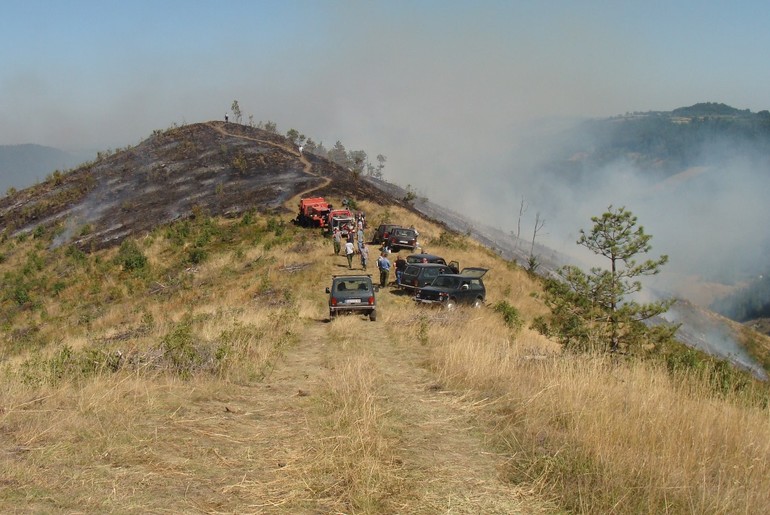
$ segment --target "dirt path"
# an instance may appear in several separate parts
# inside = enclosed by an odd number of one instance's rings
[[[287,350],[263,384],[245,389],[239,399],[230,399],[232,412],[247,414],[253,437],[248,438],[250,450],[266,458],[243,473],[249,477],[236,487],[250,508],[272,513],[531,513],[542,511],[523,492],[499,477],[504,460],[485,448],[483,434],[475,422],[473,402],[454,392],[444,390],[424,366],[429,350],[416,342],[399,343],[387,332],[388,315],[373,323],[360,316],[341,317],[332,322],[322,319],[306,320],[298,343]],[[389,293],[381,294],[387,307]]]
[[[297,206],[300,198],[307,197],[311,192],[327,187],[331,181],[330,177],[325,177],[315,174],[311,163],[304,154],[293,146],[288,144],[284,145],[267,140],[242,135],[228,132],[223,128],[222,123],[212,122],[208,122],[207,125],[220,134],[227,136],[269,145],[284,150],[289,153],[296,155],[303,165],[303,171],[308,174],[317,177],[323,181],[321,184],[305,190],[297,194],[285,202],[284,206],[291,212],[295,212]]]

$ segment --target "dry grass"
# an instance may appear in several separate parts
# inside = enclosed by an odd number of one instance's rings
[[[498,447],[513,457],[507,473],[512,481],[541,484],[544,495],[559,497],[560,503],[572,511],[589,513],[608,512],[750,512],[761,506],[770,508],[770,424],[767,409],[741,406],[738,402],[717,398],[705,383],[691,395],[674,386],[665,372],[638,362],[630,364],[613,362],[605,357],[574,357],[543,353],[546,347],[538,344],[538,336],[525,331],[512,342],[501,335],[490,334],[488,321],[478,320],[470,323],[485,334],[484,338],[465,337],[449,339],[449,334],[456,334],[456,328],[430,328],[431,341],[447,343],[435,345],[432,363],[440,375],[457,388],[470,388],[482,395],[496,399],[494,408],[486,415]],[[532,352],[539,347],[541,356]]]
[[[517,513],[762,512],[770,510],[770,417],[768,411],[713,392],[700,377],[675,383],[666,372],[645,363],[614,361],[602,356],[566,356],[557,345],[527,327],[535,317],[546,314],[537,282],[464,237],[445,237],[440,229],[405,211],[361,202],[370,221],[389,218],[417,226],[426,249],[467,266],[488,266],[489,305],[503,299],[519,311],[525,327],[513,331],[492,309],[460,310],[455,314],[417,308],[409,298],[386,289],[379,293],[380,313],[376,324],[354,316],[327,321],[325,287],[331,274],[347,270],[342,257],[332,255],[331,244],[316,233],[287,227],[283,236],[264,230],[264,219],[242,228],[237,221],[217,222],[237,233],[230,244],[210,243],[206,260],[194,266],[185,261],[189,248],[170,243],[161,231],[139,242],[151,266],[144,274],[127,274],[110,264],[115,252],[51,260],[67,279],[65,288],[36,307],[22,307],[2,330],[7,345],[18,348],[5,358],[0,384],[1,510],[26,512],[387,513]],[[3,273],[23,267],[34,240],[4,247]],[[123,362],[114,369],[62,358],[63,347],[79,359],[121,355]],[[39,342],[37,348],[12,341],[13,334]],[[56,274],[43,269],[42,283],[56,281]]]

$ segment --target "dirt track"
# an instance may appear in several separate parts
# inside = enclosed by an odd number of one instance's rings
[[[309,320],[300,344],[289,350],[263,385],[241,391],[241,396],[228,399],[227,409],[254,422],[238,430],[251,434],[250,451],[265,456],[260,470],[242,471],[250,479],[239,487],[254,496],[249,507],[276,513],[347,513],[354,512],[401,513],[501,513],[528,512],[522,492],[497,477],[503,459],[485,450],[480,431],[474,423],[473,404],[455,393],[444,391],[422,364],[426,358],[425,349],[416,344],[405,347],[392,343],[383,329],[384,321],[373,323],[358,317],[343,317],[333,322]],[[337,405],[336,388],[358,389],[353,398],[363,399],[363,406]],[[355,382],[363,373],[369,382],[363,387]],[[345,425],[350,422],[360,425],[352,430]],[[230,437],[242,438],[229,430]]]

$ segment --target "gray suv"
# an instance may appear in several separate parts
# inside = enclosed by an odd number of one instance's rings
[[[376,300],[375,293],[378,289],[372,282],[370,275],[342,275],[333,277],[331,286],[326,288],[329,298],[328,302],[330,318],[335,318],[338,314],[349,313],[358,313],[368,316],[372,322],[376,320]]]

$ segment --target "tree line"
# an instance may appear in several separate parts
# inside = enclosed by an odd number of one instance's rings
[[[326,158],[359,176],[364,175],[379,179],[383,179],[383,172],[387,158],[381,154],[376,155],[376,164],[372,163],[364,150],[347,150],[341,141],[337,140],[332,148],[327,149],[322,141],[317,142],[291,127],[285,134],[286,138],[303,151]],[[277,124],[272,121],[260,121],[255,124],[253,115],[249,115],[247,126],[267,131],[279,135]],[[235,123],[241,124],[243,116],[238,101],[234,100],[230,107]]]

